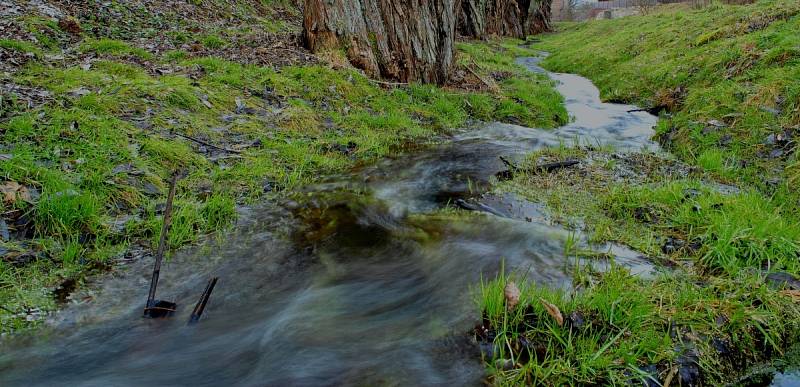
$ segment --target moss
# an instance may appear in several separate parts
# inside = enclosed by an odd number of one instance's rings
[[[224,39],[217,35],[210,34],[201,38],[201,42],[206,48],[213,49],[218,49],[223,47],[228,43]]]
[[[33,44],[28,42],[18,40],[8,39],[0,39],[0,48],[3,48],[20,52],[33,54],[39,57],[42,55],[42,51],[37,47]]]
[[[118,56],[124,56],[129,55],[137,57],[141,59],[148,60],[153,58],[152,54],[143,49],[132,46],[124,41],[105,38],[100,39],[86,39],[80,46],[80,50],[83,52],[94,52],[101,55]]]

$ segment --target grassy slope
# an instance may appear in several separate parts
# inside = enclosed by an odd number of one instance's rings
[[[555,53],[545,61],[545,66],[556,71],[568,71],[584,75],[596,82],[604,99],[634,102],[642,106],[669,106],[672,116],[662,121],[658,128],[660,137],[671,144],[670,150],[679,157],[702,166],[726,180],[748,184],[768,190],[770,177],[781,178],[781,188],[786,189],[788,182],[797,182],[797,166],[784,173],[784,166],[797,164],[797,158],[789,152],[775,158],[765,157],[775,148],[766,143],[769,135],[790,131],[797,137],[800,124],[800,37],[800,4],[794,1],[764,0],[749,6],[713,6],[699,10],[668,8],[646,16],[561,26],[563,31],[545,38],[538,48]],[[707,123],[716,120],[726,125],[718,130]]]
[[[524,174],[498,187],[547,204],[561,222],[581,225],[590,242],[617,241],[633,246],[660,262],[677,264],[676,270],[663,273],[653,280],[636,279],[620,269],[607,274],[579,273],[578,287],[571,291],[553,291],[530,284],[523,286],[522,304],[512,313],[504,309],[503,288],[509,280],[504,277],[483,285],[480,301],[486,320],[502,349],[499,357],[517,362],[510,370],[506,362],[488,362],[490,370],[498,384],[624,383],[632,379],[653,378],[663,384],[668,378],[674,384],[696,364],[702,382],[711,385],[735,379],[750,364],[776,355],[797,341],[798,294],[765,284],[765,271],[800,273],[800,221],[798,217],[797,160],[793,142],[774,144],[766,138],[771,134],[787,134],[797,139],[800,120],[800,6],[795,2],[766,0],[750,6],[713,6],[699,10],[669,6],[646,16],[562,25],[559,33],[543,36],[538,48],[553,53],[543,64],[551,70],[583,74],[597,83],[604,98],[670,108],[656,130],[668,149],[689,165],[686,173],[662,174],[655,166],[675,162],[645,155],[646,176],[638,181],[620,180],[612,173],[618,161],[607,150],[549,149],[531,155],[526,166],[557,160],[578,159],[585,163],[578,172],[564,171],[548,176]],[[541,298],[555,304],[566,317],[574,312],[588,321],[582,327],[560,326],[545,311]],[[718,183],[734,184],[742,190],[737,193],[719,192]],[[682,240],[683,248],[664,249],[669,240]],[[538,356],[537,361],[528,361],[528,344]],[[777,148],[784,152],[778,157],[766,156]]]
[[[217,231],[233,222],[236,204],[248,204],[310,182],[324,175],[398,151],[407,141],[424,142],[471,119],[515,120],[531,126],[552,127],[563,123],[567,115],[549,81],[512,65],[517,50],[495,55],[487,44],[461,44],[461,60],[475,64],[475,70],[497,88],[496,92],[470,92],[417,84],[386,90],[351,68],[324,64],[277,66],[237,63],[236,55],[259,49],[245,45],[263,32],[298,28],[272,15],[297,13],[286,0],[253,9],[244,1],[188,3],[183,7],[199,14],[232,11],[236,20],[253,20],[236,27],[211,25],[167,13],[141,17],[143,10],[115,5],[115,14],[131,18],[113,23],[95,9],[81,20],[83,32],[72,37],[52,20],[26,14],[14,20],[37,38],[33,41],[0,39],[0,49],[31,53],[27,65],[11,73],[5,81],[45,90],[51,95],[45,104],[30,109],[10,94],[0,98],[0,130],[4,139],[0,152],[0,182],[18,183],[1,204],[6,222],[29,223],[27,235],[0,242],[0,319],[3,333],[30,326],[56,306],[52,291],[65,280],[82,282],[88,272],[111,264],[131,246],[157,242],[161,219],[159,212],[170,174],[179,169],[187,176],[179,182],[176,213],[169,239],[171,249],[197,241],[200,235]],[[188,136],[241,153],[220,152],[180,136]],[[178,48],[166,51],[142,43],[162,40]],[[493,80],[491,71],[506,71],[507,78]]]

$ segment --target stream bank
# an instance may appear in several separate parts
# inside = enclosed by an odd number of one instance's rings
[[[474,322],[474,291],[481,278],[493,278],[502,268],[526,270],[529,279],[557,288],[570,288],[575,267],[563,248],[573,233],[550,223],[468,213],[453,211],[449,203],[469,198],[488,188],[496,173],[506,169],[498,157],[519,158],[531,150],[572,140],[581,126],[570,126],[554,131],[497,123],[457,132],[449,141],[330,177],[298,192],[298,200],[263,204],[242,215],[236,234],[216,244],[177,254],[165,267],[160,293],[188,306],[196,296],[197,282],[212,274],[221,278],[201,324],[188,331],[182,324],[184,310],[171,321],[149,321],[138,318],[149,265],[135,262],[123,274],[104,283],[91,303],[69,307],[47,334],[24,336],[5,340],[0,377],[6,385],[42,385],[56,379],[75,384],[129,384],[154,383],[186,384],[233,383],[242,385],[284,383],[315,384],[397,383],[404,384],[478,383],[484,374],[479,355],[464,334]],[[633,149],[637,143],[648,144],[655,118],[644,113],[626,113],[633,107],[602,105],[606,126],[591,138]],[[633,252],[620,249],[616,262],[650,271],[652,266]],[[566,100],[586,98],[586,91],[575,86],[576,95]],[[596,91],[588,90],[598,104]]]
[[[497,183],[494,176],[506,170],[500,155],[522,166],[527,154],[538,149],[568,149],[572,145],[631,151],[658,148],[650,139],[657,118],[630,106],[601,103],[598,90],[582,77],[555,74],[574,122],[553,131],[496,123],[456,132],[449,141],[366,165],[300,189],[294,201],[268,202],[242,213],[236,234],[215,244],[178,253],[166,268],[161,292],[184,305],[191,305],[201,280],[213,274],[222,278],[202,323],[191,330],[183,326],[185,308],[170,322],[139,319],[149,264],[136,262],[117,278],[105,282],[92,303],[70,306],[46,334],[15,337],[4,342],[0,363],[0,380],[5,385],[48,385],[54,380],[83,385],[160,383],[201,385],[326,384],[478,384],[485,375],[480,353],[464,334],[474,324],[476,294],[493,327],[504,309],[504,294],[485,291],[504,288],[505,271],[511,271],[522,288],[522,317],[531,326],[553,330],[551,314],[538,299],[544,299],[564,311],[575,328],[579,319],[590,321],[579,327],[589,333],[581,348],[601,363],[579,369],[600,380],[632,380],[642,375],[638,357],[615,356],[636,347],[635,327],[616,326],[638,316],[643,328],[662,327],[651,323],[645,290],[679,294],[684,283],[659,274],[651,258],[617,245],[591,246],[549,217],[547,209],[506,196],[489,203],[479,196]],[[757,295],[766,309],[785,305],[785,297],[761,286],[750,277],[740,282],[725,282],[695,289],[711,294],[720,289]],[[505,374],[526,377],[514,363],[491,361],[490,372],[497,383]],[[683,362],[699,373],[707,356],[688,346]],[[554,297],[577,287],[606,286],[606,291],[589,292],[573,301]],[[454,210],[459,199],[490,209],[490,215]],[[673,340],[690,342],[696,334],[677,324]],[[572,314],[581,306],[594,305],[597,313]],[[492,298],[495,309],[486,308],[487,293],[500,296]],[[657,286],[636,277],[656,276]],[[523,60],[532,70],[539,70],[534,60]],[[557,336],[530,337],[546,342]],[[527,373],[532,362],[520,368]],[[614,307],[629,304],[636,308]]]
[[[0,175],[0,336],[33,329],[65,303],[90,300],[71,298],[70,294],[133,260],[149,260],[159,238],[165,193],[171,174],[180,171],[173,228],[168,240],[169,252],[229,233],[239,209],[278,197],[330,175],[403,151],[407,144],[426,144],[473,120],[506,121],[530,126],[556,127],[568,119],[557,94],[546,79],[529,73],[513,63],[519,51],[514,44],[462,43],[454,78],[449,86],[383,84],[370,79],[344,62],[333,52],[314,55],[299,46],[300,13],[294,1],[269,2],[232,0],[159,2],[132,0],[122,2],[4,1],[0,13]],[[504,44],[515,48],[501,53],[495,48]]]

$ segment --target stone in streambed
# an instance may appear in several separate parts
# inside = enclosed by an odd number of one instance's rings
[[[784,288],[792,290],[800,290],[800,279],[799,279],[791,274],[783,272],[775,272],[773,273],[769,273],[765,278],[766,283],[774,287],[779,288]]]

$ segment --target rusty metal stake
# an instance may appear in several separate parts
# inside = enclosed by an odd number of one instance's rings
[[[213,277],[208,283],[196,305],[191,315],[187,325],[192,325],[198,322],[201,317],[208,302],[211,294],[218,280],[218,277]]]
[[[170,316],[176,309],[177,305],[173,302],[158,300],[155,299],[157,286],[159,279],[160,271],[167,240],[167,235],[169,231],[171,223],[171,216],[178,177],[178,173],[174,173],[171,180],[169,193],[163,219],[163,223],[158,248],[156,255],[147,302],[144,311],[144,317],[153,318],[161,318]]]

